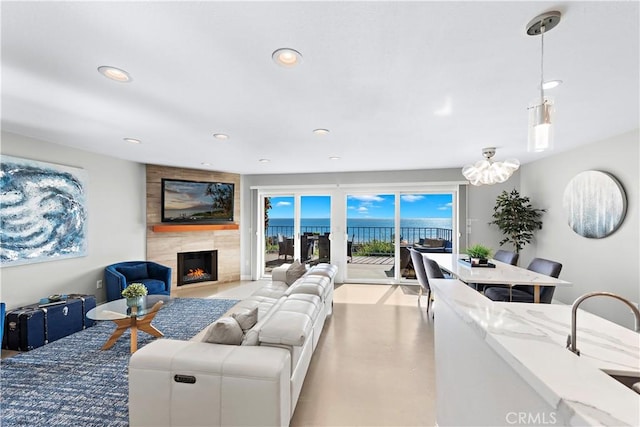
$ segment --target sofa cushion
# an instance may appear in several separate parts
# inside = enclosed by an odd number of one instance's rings
[[[271,273],[272,281],[275,282],[281,282],[284,284],[286,281],[286,273],[291,264],[285,263],[281,265],[272,269]]]
[[[274,301],[280,298],[284,294],[288,287],[288,285],[284,282],[274,281],[258,289],[252,293],[252,297],[265,297],[273,299]]]
[[[282,297],[274,303],[271,307],[265,314],[261,316],[259,314],[258,322],[250,329],[246,331],[242,344],[243,346],[246,345],[252,346],[259,345],[259,334],[261,329],[266,322],[273,314],[286,298]]]
[[[304,294],[308,294],[315,295],[322,298],[325,292],[323,287],[316,283],[307,283],[299,280],[293,285],[289,289],[286,293],[287,296],[300,293]]]
[[[236,320],[240,327],[245,331],[253,327],[257,323],[258,317],[258,308],[257,306],[251,310],[242,312],[232,313],[231,317]]]
[[[292,265],[287,269],[285,283],[290,286],[292,284],[298,279],[304,275],[307,271],[305,265],[301,264],[297,258]]]
[[[203,340],[204,342],[222,344],[240,345],[243,340],[243,331],[238,322],[232,317],[222,317],[209,326],[206,334]]]
[[[115,269],[126,277],[127,282],[135,281],[149,277],[146,263],[142,263],[137,265],[127,266],[120,266]]]
[[[318,276],[316,275],[328,277],[330,280],[334,277],[337,271],[337,267],[334,265],[322,263],[313,267],[308,271],[307,276]]]
[[[259,339],[260,343],[269,344],[297,346],[302,346],[307,337],[311,336],[312,330],[312,322],[309,316],[305,313],[290,311],[282,311],[278,310],[268,319],[262,327],[259,333]]]

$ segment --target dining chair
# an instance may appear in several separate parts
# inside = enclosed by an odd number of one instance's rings
[[[534,287],[531,285],[518,285],[511,288],[505,287],[488,287],[483,294],[488,298],[494,301],[513,302],[517,302],[534,303]],[[562,268],[562,264],[557,262],[541,258],[534,258],[526,269],[552,277],[558,278]],[[553,295],[555,290],[555,286],[540,286],[540,303],[551,303]]]
[[[420,305],[421,297],[425,291],[427,295],[427,314],[429,313],[431,297],[431,291],[425,267],[423,260],[422,254],[414,249],[410,247],[409,251],[412,262],[414,266],[414,270],[419,284],[420,285],[418,297],[418,304]]]
[[[493,259],[494,259],[501,262],[512,265],[517,265],[519,254],[517,253],[503,250],[499,250],[494,254]]]
[[[519,254],[517,253],[504,250],[497,250],[492,259],[508,264],[516,266],[519,257]],[[474,283],[473,285],[477,291],[482,292],[490,285],[480,284]]]
[[[436,261],[430,258],[423,254],[422,259],[423,263],[426,273],[428,280],[435,279],[451,279],[451,277],[443,273],[440,267]],[[432,304],[432,299],[430,297],[429,304]],[[432,317],[434,315],[432,310]]]

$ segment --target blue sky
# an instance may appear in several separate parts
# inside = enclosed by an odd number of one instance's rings
[[[452,214],[452,194],[402,194],[401,199],[401,218],[450,218]],[[372,195],[350,195],[347,200],[348,218],[394,218],[394,195]],[[330,196],[302,196],[302,207],[301,218],[330,218]],[[269,212],[269,218],[292,218],[294,210],[294,198],[290,196],[271,198],[272,208]]]

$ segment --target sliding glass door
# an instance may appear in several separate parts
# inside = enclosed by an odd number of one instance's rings
[[[347,265],[346,278],[351,281],[391,283],[395,277],[396,266],[395,261],[396,224],[395,217],[395,194],[352,193],[346,195]]]
[[[300,258],[301,262],[314,265],[320,262],[330,262],[331,256],[331,196],[303,195],[300,198],[300,235],[298,240],[300,243]]]
[[[401,193],[399,214],[400,220],[400,238],[399,250],[401,262],[399,274],[401,279],[416,279],[415,270],[410,257],[409,249],[413,248],[421,252],[429,253],[440,252],[451,252],[453,240],[452,194],[412,193]]]
[[[295,198],[291,195],[276,195],[272,196],[265,196],[263,200],[264,206],[264,268],[263,273],[270,273],[273,268],[287,262],[292,262],[294,258],[295,250],[294,246],[295,226],[294,220],[295,216]]]
[[[264,215],[264,228],[263,249],[264,259],[262,275],[269,275],[273,268],[286,263],[290,263],[297,258],[300,262],[312,265],[322,262],[330,262],[331,256],[330,238],[331,226],[331,197],[327,195],[284,195],[263,195]]]
[[[384,187],[332,188],[296,190],[290,191],[286,188],[275,190],[259,191],[258,195],[260,222],[257,235],[257,255],[255,264],[258,277],[269,276],[273,268],[297,259],[309,266],[322,262],[331,262],[339,266],[339,280],[354,283],[415,283],[415,273],[408,249],[415,248],[424,253],[451,252],[457,249],[458,237],[457,188],[435,187],[415,185],[399,189]]]
[[[416,280],[415,270],[410,255],[410,249],[414,248],[422,252],[451,252],[453,245],[453,193],[406,192],[398,191],[391,193],[379,193],[346,194],[346,224],[348,237],[346,266],[346,279],[350,282],[379,283],[396,283]]]

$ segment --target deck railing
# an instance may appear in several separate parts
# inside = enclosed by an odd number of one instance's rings
[[[395,227],[347,227],[348,240],[356,244],[368,243],[374,240],[385,242],[393,243],[395,236]],[[447,228],[425,227],[400,227],[400,240],[410,243],[417,243],[421,239],[441,239],[452,242],[452,230]],[[266,236],[269,240],[273,240],[277,241],[277,236],[281,235],[288,238],[294,238],[294,226],[269,226],[266,232]],[[330,232],[330,226],[301,226],[301,233],[307,232],[321,234]]]

